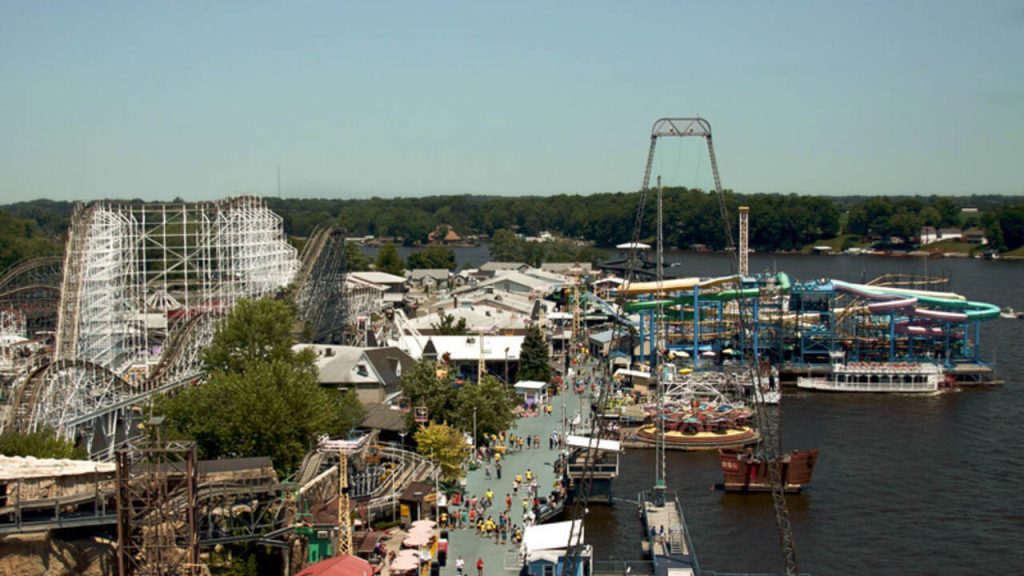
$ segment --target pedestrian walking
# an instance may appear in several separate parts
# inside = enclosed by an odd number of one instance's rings
[[[495,464],[496,476],[499,481],[502,477],[502,467],[499,459]],[[496,458],[500,456],[500,454],[496,454]]]
[[[484,563],[483,559],[478,557],[477,563],[476,564],[478,575],[479,576],[483,576]]]

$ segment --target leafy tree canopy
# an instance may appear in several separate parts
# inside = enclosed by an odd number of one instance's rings
[[[403,274],[405,268],[405,264],[399,254],[396,246],[391,243],[386,243],[380,250],[377,255],[375,265],[376,270],[399,276]]]
[[[347,270],[353,272],[366,271],[370,270],[370,263],[368,258],[356,242],[346,242],[346,262]]]
[[[450,248],[438,245],[432,245],[420,251],[415,252],[409,256],[407,264],[410,269],[443,269],[454,270],[456,267],[456,260],[454,251]]]
[[[77,447],[72,443],[59,438],[51,428],[30,433],[22,434],[12,431],[7,431],[0,435],[0,454],[7,456],[30,456],[38,458],[53,458],[86,459],[87,455],[84,448]]]
[[[203,352],[202,357],[205,368],[209,373],[218,372],[241,373],[257,361],[269,362],[278,361],[302,365],[312,362],[308,359],[300,361],[292,348],[295,343],[292,332],[295,321],[295,313],[292,307],[284,301],[268,299],[253,300],[244,298],[237,303],[226,322],[218,328],[211,343]]]
[[[455,427],[444,424],[431,423],[418,429],[415,434],[418,453],[431,460],[441,468],[441,476],[445,481],[452,482],[459,480],[462,475],[462,464],[469,452],[469,447],[465,441],[463,434]]]
[[[540,328],[535,324],[528,327],[522,346],[517,377],[521,380],[533,380],[549,382],[551,377],[551,369],[549,361],[548,347]]]
[[[61,242],[43,235],[36,224],[31,220],[18,218],[7,212],[0,210],[0,271],[18,261],[29,258],[59,254],[61,250]]]
[[[476,414],[476,441],[479,443],[482,436],[508,430],[514,426],[515,420],[514,410],[518,403],[518,398],[512,387],[503,383],[492,375],[485,375],[479,383],[463,385],[456,397],[456,412],[452,420],[463,430],[473,433],[474,410]]]
[[[518,239],[513,232],[503,228],[494,232],[490,242],[489,251],[492,260],[497,261],[506,262],[519,261],[522,257]]]
[[[477,383],[467,383],[456,387],[443,364],[422,360],[410,370],[406,370],[401,377],[402,392],[409,400],[412,406],[426,406],[431,422],[450,424],[467,433],[473,432],[473,416],[476,409],[476,430],[478,435],[495,433],[512,427],[515,421],[514,412],[517,402],[513,389],[492,376],[486,375]],[[413,421],[412,410],[407,421],[410,430],[415,430],[419,425]]]
[[[316,437],[322,434],[345,436],[363,419],[363,409],[352,390],[341,393],[319,387],[313,352],[294,353],[291,331],[295,318],[291,308],[284,302],[265,299],[253,301],[242,300],[217,331],[203,358],[209,375],[202,385],[188,388],[158,400],[157,411],[165,415],[170,434],[194,439],[203,458],[270,456],[278,472],[283,474],[295,469]]]

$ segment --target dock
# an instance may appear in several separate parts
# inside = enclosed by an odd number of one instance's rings
[[[655,576],[689,576],[701,574],[699,565],[689,537],[681,507],[673,492],[665,490],[659,499],[656,492],[648,492],[640,495],[641,511],[648,540],[647,548],[650,552]]]

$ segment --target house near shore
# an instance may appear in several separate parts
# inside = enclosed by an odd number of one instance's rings
[[[452,274],[448,269],[443,268],[439,269],[416,269],[407,272],[408,282],[410,288],[419,289],[425,292],[431,292],[448,289],[451,285]]]

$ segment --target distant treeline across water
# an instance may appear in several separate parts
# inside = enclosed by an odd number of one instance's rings
[[[654,191],[650,193],[640,229],[635,231],[639,192],[622,192],[581,195],[527,196],[514,197],[469,195],[404,198],[330,199],[266,198],[268,205],[283,218],[287,234],[305,238],[319,225],[336,224],[353,236],[392,237],[409,246],[427,242],[432,234],[453,230],[460,236],[490,236],[503,228],[528,236],[547,231],[570,238],[590,241],[602,248],[633,240],[634,235],[646,240],[655,237]],[[791,251],[819,241],[845,235],[851,243],[868,239],[916,236],[922,227],[983,227],[994,246],[1011,250],[1024,244],[1024,198],[1007,196],[913,197],[873,196],[820,196],[788,194],[738,194],[726,190],[724,198],[734,236],[739,205],[750,207],[750,244],[759,251]],[[664,238],[667,247],[723,249],[726,237],[716,193],[676,187],[664,189]],[[0,206],[0,236],[48,238],[56,242],[67,228],[73,202],[38,200]],[[0,253],[0,264],[32,254]],[[13,250],[42,250],[38,245]]]

